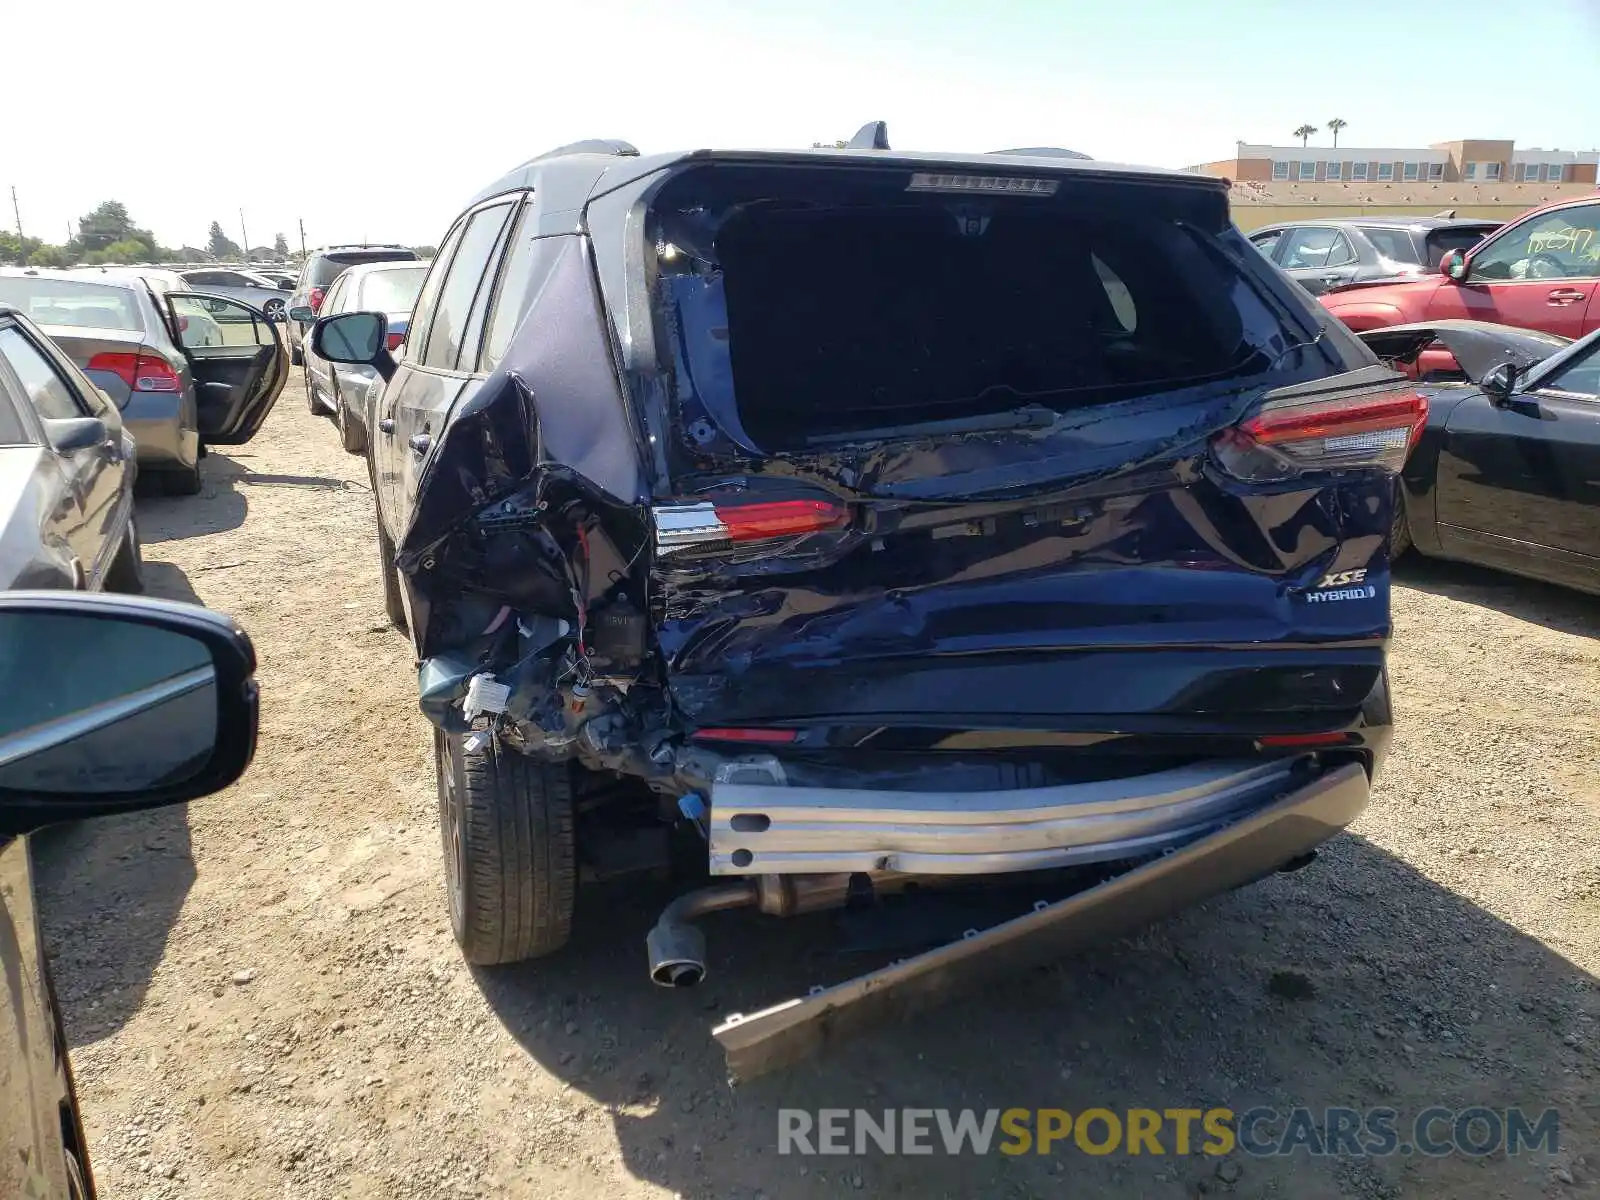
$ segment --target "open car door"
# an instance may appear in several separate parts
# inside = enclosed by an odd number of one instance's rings
[[[284,385],[288,374],[288,359],[277,330],[264,313],[240,301],[220,296],[195,293],[167,293],[163,298],[172,319],[175,340],[189,361],[195,384],[200,440],[208,445],[238,445],[249,441],[260,429]]]

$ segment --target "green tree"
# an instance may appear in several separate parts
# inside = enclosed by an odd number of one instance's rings
[[[61,268],[71,265],[75,258],[66,253],[62,247],[43,245],[33,251],[28,258],[28,265],[43,268]]]
[[[126,208],[121,202],[110,200],[102,203],[92,211],[79,219],[77,241],[88,251],[104,249],[114,243],[124,240],[141,232],[136,229]]]
[[[1309,137],[1318,131],[1318,127],[1314,124],[1310,123],[1304,123],[1293,131],[1293,136],[1297,136],[1301,138],[1303,146],[1307,145]]]
[[[1338,137],[1341,130],[1347,127],[1347,122],[1340,118],[1335,118],[1327,121],[1327,127],[1332,134],[1333,146],[1336,148],[1338,144]]]
[[[28,237],[19,238],[17,234],[9,231],[0,231],[0,263],[14,265],[24,264],[33,253],[42,248],[43,244],[40,239]]]
[[[208,252],[219,259],[231,256],[237,256],[241,253],[240,247],[227,236],[218,222],[213,221],[209,227],[207,246]]]
[[[429,245],[410,246],[409,249],[421,259],[431,259],[437,256],[437,247]]]
[[[289,257],[289,239],[285,237],[280,233],[276,233],[272,235],[272,252],[280,258],[285,258]]]

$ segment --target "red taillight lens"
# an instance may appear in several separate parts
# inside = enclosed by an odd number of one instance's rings
[[[405,333],[398,333],[392,332],[387,335],[387,347],[391,352],[399,348],[405,338]]]
[[[1325,746],[1345,744],[1350,740],[1349,734],[1341,732],[1327,733],[1288,734],[1280,735],[1264,735],[1257,739],[1260,746],[1267,748],[1284,748]]]
[[[663,554],[703,546],[790,538],[841,529],[849,524],[849,511],[842,503],[827,498],[745,502],[729,501],[657,506],[653,511],[658,550]]]
[[[848,514],[842,506],[831,501],[818,499],[736,504],[714,504],[715,515],[725,528],[727,539],[737,542],[800,535],[838,528],[845,523]]]
[[[1220,464],[1234,476],[1249,480],[1279,479],[1309,471],[1331,471],[1370,468],[1398,472],[1427,421],[1427,398],[1411,390],[1349,396],[1266,408],[1218,436],[1213,445]]]
[[[318,312],[326,294],[325,289],[318,287],[314,287],[310,290],[309,297],[309,306],[313,312]]]
[[[705,741],[726,741],[748,743],[785,744],[796,742],[800,731],[791,729],[734,728],[728,727],[701,728],[692,735],[694,740]]]
[[[87,364],[89,369],[105,371],[116,375],[134,391],[175,393],[181,390],[181,380],[170,364],[158,356],[145,352],[108,352],[94,355]]]

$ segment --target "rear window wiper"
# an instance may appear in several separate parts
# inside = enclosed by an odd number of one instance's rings
[[[1031,404],[1007,411],[963,417],[905,423],[807,436],[806,446],[826,446],[854,442],[909,437],[932,436],[1050,427],[1059,420],[1059,414],[1054,410],[1039,404]]]

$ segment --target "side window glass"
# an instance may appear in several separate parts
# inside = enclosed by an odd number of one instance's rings
[[[179,342],[184,349],[194,349],[225,346],[260,346],[273,344],[274,337],[270,327],[256,317],[245,304],[217,297],[204,297],[177,294],[167,297],[179,331]]]
[[[453,371],[466,338],[473,302],[481,285],[511,207],[508,203],[481,210],[470,219],[446,274],[421,361],[427,366]]]
[[[1548,390],[1587,395],[1600,401],[1600,353],[1592,349],[1582,358],[1566,366],[1540,384],[1538,390]]]
[[[492,371],[502,361],[513,337],[531,302],[530,287],[539,240],[535,235],[530,206],[526,207],[512,236],[510,252],[502,269],[483,346],[481,370]]]
[[[1285,269],[1321,268],[1330,265],[1328,260],[1336,240],[1342,240],[1337,230],[1319,227],[1305,227],[1290,231],[1285,240],[1286,244],[1280,260]]]
[[[482,281],[473,300],[457,362],[457,370],[471,372],[478,370],[479,353],[490,304],[497,289],[500,270],[505,258],[505,247],[512,232],[521,224],[517,214],[524,210],[520,206],[513,206],[512,214],[504,225],[502,235],[488,261]]]
[[[1264,233],[1255,235],[1250,239],[1253,245],[1269,260],[1273,258],[1274,252],[1283,235],[1283,230],[1274,230]]]
[[[42,353],[28,341],[18,328],[0,329],[0,357],[4,357],[19,378],[27,395],[41,417],[49,419],[67,419],[85,416],[86,412],[79,403],[72,389]]]
[[[461,222],[450,231],[440,246],[438,252],[419,292],[407,333],[407,358],[420,361],[421,353],[413,354],[411,349],[425,346],[438,302],[444,278],[447,273],[465,228],[465,222]]]
[[[1473,257],[1470,280],[1482,282],[1600,277],[1600,206],[1588,205],[1550,213],[1525,222],[1486,244]]]
[[[1336,233],[1334,240],[1329,250],[1325,265],[1329,267],[1347,265],[1356,262],[1356,255],[1348,240],[1342,233]]]
[[[347,284],[348,274],[340,276],[330,288],[318,315],[330,315],[344,311],[344,300],[347,290]]]

